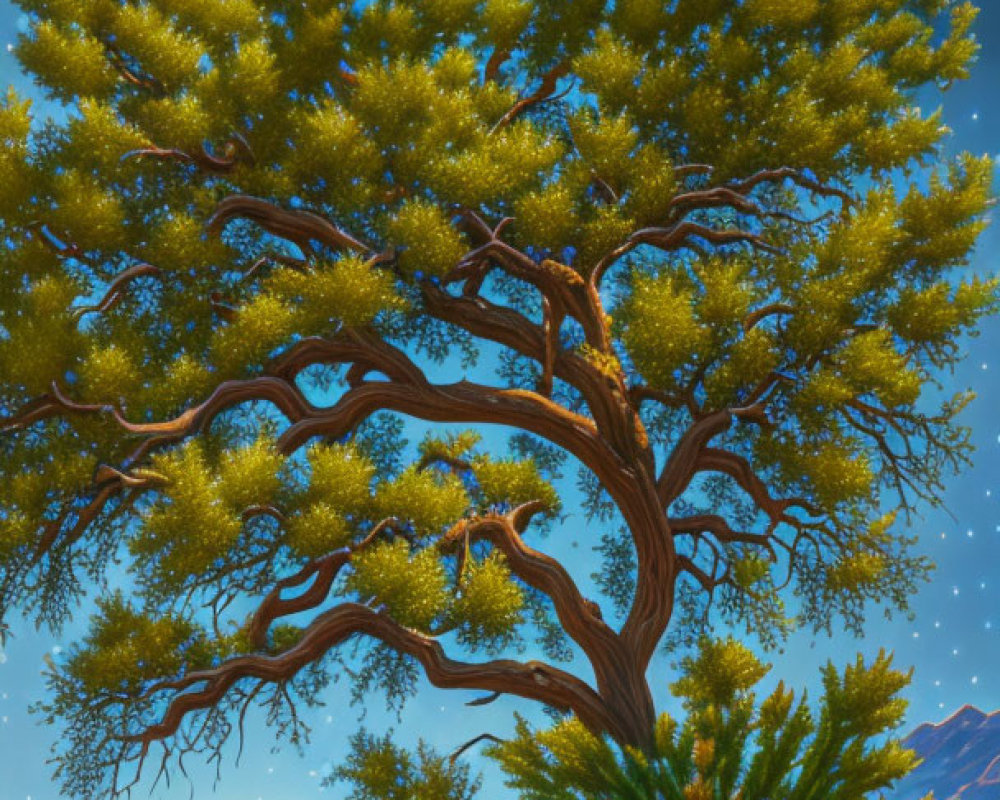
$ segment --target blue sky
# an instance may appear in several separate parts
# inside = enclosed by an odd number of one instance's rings
[[[946,382],[952,390],[972,388],[978,397],[963,414],[977,448],[974,467],[950,481],[943,498],[953,517],[941,510],[913,523],[920,549],[939,566],[933,580],[914,600],[915,621],[885,620],[876,611],[861,640],[846,635],[814,640],[808,634],[795,637],[781,654],[770,654],[775,676],[818,695],[818,667],[830,658],[840,666],[859,652],[872,657],[881,646],[894,651],[897,665],[914,667],[907,727],[941,719],[967,702],[991,712],[1000,706],[1000,538],[1000,319],[984,323],[981,337],[967,343],[965,360]],[[313,740],[301,756],[290,748],[272,754],[272,734],[251,716],[242,761],[235,766],[235,747],[223,756],[221,781],[213,794],[211,788],[214,771],[188,764],[197,800],[303,800],[315,796],[343,798],[347,787],[322,788],[321,777],[344,752],[347,738],[357,727],[357,708],[349,708],[346,700],[331,693],[328,706],[312,714]],[[16,635],[0,653],[0,800],[54,800],[59,796],[45,760],[50,746],[60,733],[27,713],[27,706],[43,696],[43,655],[58,652],[82,632],[82,624],[71,625],[56,638],[15,621]],[[546,719],[530,703],[508,698],[478,709],[462,705],[472,694],[437,690],[425,684],[398,721],[384,713],[378,697],[370,705],[365,724],[377,734],[394,725],[403,744],[413,744],[420,735],[445,752],[486,730],[501,737],[512,731],[514,709],[541,725]],[[971,80],[956,86],[943,99],[946,122],[953,131],[948,148],[1000,156],[1000,110],[996,88],[1000,73],[1000,2],[985,0],[977,30],[983,49]],[[546,541],[545,548],[564,562],[585,587],[593,567],[588,544],[597,540],[580,529],[582,518],[573,516]],[[31,95],[34,87],[20,73],[6,45],[17,37],[18,13],[6,0],[0,0],[0,85],[14,84],[20,93]],[[1000,227],[994,226],[982,238],[972,270],[983,275],[1000,270]],[[678,710],[665,689],[671,672],[663,657],[651,667],[650,678],[659,710]],[[180,776],[171,787],[158,787],[150,796],[164,800],[188,799],[191,786]],[[483,799],[508,795],[497,772],[486,767]]]

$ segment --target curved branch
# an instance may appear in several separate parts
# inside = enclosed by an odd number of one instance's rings
[[[595,290],[599,287],[604,274],[623,256],[642,245],[649,245],[666,252],[693,246],[692,237],[701,238],[714,245],[723,245],[741,243],[747,243],[762,251],[778,255],[781,251],[759,235],[739,229],[719,230],[689,221],[681,221],[666,227],[647,227],[634,232],[620,245],[601,258],[594,267],[588,280],[590,286]]]
[[[728,409],[714,412],[692,424],[679,440],[668,457],[657,480],[657,493],[663,508],[668,507],[686,489],[697,470],[699,455],[712,438],[729,429],[733,418],[733,412]]]
[[[771,520],[771,529],[781,521],[794,526],[802,522],[786,513],[790,507],[799,507],[815,518],[823,516],[823,512],[805,498],[775,498],[770,495],[766,483],[757,475],[749,461],[735,453],[715,448],[704,448],[698,457],[696,463],[696,471],[715,471],[729,476],[746,492],[758,507],[768,515]]]
[[[350,560],[353,554],[365,548],[398,521],[395,517],[389,517],[376,524],[362,541],[342,548],[309,562],[294,574],[276,582],[252,616],[247,631],[250,642],[258,649],[265,650],[267,633],[271,625],[277,618],[316,608],[327,597],[332,584],[339,572]],[[281,599],[282,590],[301,585],[315,576],[313,584],[302,594],[290,599]]]
[[[773,560],[777,558],[770,535],[733,530],[727,521],[721,516],[713,514],[698,514],[676,518],[669,518],[668,523],[674,535],[691,534],[697,535],[706,532],[711,533],[718,542],[727,543],[753,544],[767,549]]]
[[[311,252],[310,242],[316,241],[335,250],[351,250],[361,253],[373,253],[372,249],[319,215],[305,210],[287,210],[262,199],[246,195],[230,195],[219,204],[207,223],[207,229],[210,234],[218,235],[229,221],[236,218],[243,218],[253,221],[275,236],[295,243],[305,253]]]
[[[412,656],[419,661],[431,683],[440,688],[460,688],[512,694],[571,711],[591,730],[608,732],[622,740],[626,735],[599,695],[585,683],[572,675],[542,662],[501,659],[477,664],[456,661],[446,656],[440,644],[430,637],[401,625],[384,613],[356,603],[344,603],[319,615],[305,630],[301,638],[292,648],[278,656],[250,655],[235,657],[216,668],[192,672],[179,679],[156,684],[149,692],[172,691],[182,692],[171,700],[160,721],[140,733],[122,737],[124,741],[142,743],[143,755],[151,743],[175,734],[189,713],[213,707],[242,678],[252,678],[275,683],[287,681],[304,667],[320,658],[332,648],[358,633],[378,639],[399,652]],[[184,691],[202,683],[203,689]]]
[[[767,317],[777,315],[788,315],[796,313],[795,307],[786,303],[776,302],[761,307],[749,313],[743,321],[742,326],[744,333],[749,331]]]
[[[498,48],[494,48],[486,64],[484,71],[483,83],[496,80],[498,76],[501,66],[510,58],[511,54],[509,50]]]
[[[841,200],[845,208],[852,207],[856,201],[854,197],[847,192],[828,185],[806,176],[800,170],[789,167],[764,169],[745,179],[729,183],[728,187],[741,194],[746,194],[760,184],[767,182],[781,182],[787,179],[791,180],[797,185],[824,197],[835,197]]]
[[[136,278],[149,275],[158,275],[162,272],[158,267],[145,263],[130,266],[119,274],[110,282],[104,295],[96,304],[86,306],[76,307],[71,309],[74,319],[79,319],[90,313],[104,313],[112,309],[123,299],[128,284]]]
[[[519,115],[532,106],[558,98],[555,94],[558,81],[569,73],[570,65],[565,62],[559,62],[544,74],[538,88],[529,95],[519,100],[494,126],[490,131],[491,135],[506,126]]]
[[[234,133],[224,144],[222,157],[214,155],[201,144],[197,152],[192,153],[174,148],[167,149],[153,146],[130,151],[124,154],[119,161],[123,162],[131,158],[153,158],[163,160],[174,160],[195,165],[204,171],[220,174],[228,174],[241,164],[253,165],[255,157],[249,144],[243,136]]]
[[[471,523],[464,521],[452,527],[441,539],[438,547],[445,553],[464,545],[467,536],[470,541],[486,540],[503,553],[512,571],[531,586],[544,592],[552,601],[558,618],[564,630],[584,651],[594,666],[600,691],[603,683],[614,676],[614,665],[608,662],[626,657],[619,637],[592,609],[572,578],[560,562],[548,555],[532,548],[525,543],[515,527],[513,515],[497,516],[483,518]]]

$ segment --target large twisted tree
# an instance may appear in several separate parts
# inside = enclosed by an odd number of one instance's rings
[[[435,686],[516,695],[568,712],[622,744],[651,747],[656,716],[645,671],[669,629],[677,642],[699,633],[713,608],[773,645],[795,626],[859,628],[869,602],[901,610],[928,568],[894,516],[939,499],[943,473],[967,458],[967,435],[953,420],[969,397],[920,396],[958,358],[957,343],[997,301],[996,283],[952,274],[966,264],[990,196],[990,160],[944,156],[941,116],[915,108],[915,94],[963,77],[974,54],[971,5],[938,0],[297,0],[18,0],[32,22],[16,47],[22,64],[67,113],[43,123],[13,94],[0,107],[0,267],[0,608],[60,626],[82,590],[117,557],[130,567],[132,592],[105,594],[89,633],[52,670],[49,712],[67,723],[58,754],[66,791],[88,797],[127,786],[126,762],[218,747],[259,701],[287,736],[300,736],[298,704],[314,701],[341,672],[362,692],[382,683],[397,701],[421,669]],[[597,578],[611,602],[602,609],[537,539],[560,513],[559,474],[574,461],[603,564]],[[447,426],[412,449],[403,441],[404,416]],[[508,452],[490,454],[475,430],[499,424],[512,434]],[[593,686],[556,661],[587,659]],[[545,661],[512,658],[535,636]]]

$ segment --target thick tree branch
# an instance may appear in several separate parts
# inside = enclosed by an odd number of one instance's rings
[[[696,472],[699,455],[711,439],[729,429],[733,418],[733,411],[726,409],[708,415],[692,424],[679,440],[668,457],[657,479],[657,491],[662,507],[666,508],[684,492]]]
[[[300,670],[352,636],[362,634],[378,639],[399,652],[412,656],[419,661],[431,683],[440,688],[459,688],[512,694],[574,712],[590,730],[608,732],[623,742],[628,734],[597,693],[578,678],[542,662],[521,662],[503,659],[477,664],[455,661],[445,655],[440,644],[431,637],[400,625],[383,612],[355,603],[344,603],[321,614],[305,629],[301,638],[293,647],[278,656],[250,655],[236,657],[213,669],[192,672],[177,680],[161,682],[147,689],[147,695],[167,691],[179,692],[170,702],[160,721],[140,733],[124,736],[123,740],[142,744],[144,756],[150,744],[175,734],[188,714],[215,706],[239,680],[249,678],[278,683],[287,681]],[[202,688],[187,692],[200,684]]]
[[[207,223],[208,232],[217,236],[229,221],[236,218],[243,218],[253,221],[275,236],[293,242],[306,254],[312,252],[311,242],[316,241],[334,250],[350,250],[360,253],[373,253],[372,249],[319,215],[305,210],[287,210],[261,199],[246,195],[231,195],[220,203]]]

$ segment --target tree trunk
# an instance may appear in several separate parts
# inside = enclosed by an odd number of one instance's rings
[[[597,675],[598,691],[616,722],[616,730],[607,732],[620,746],[631,746],[649,754],[652,750],[656,718],[654,702],[644,672],[634,659],[622,659],[616,666],[613,672]]]

